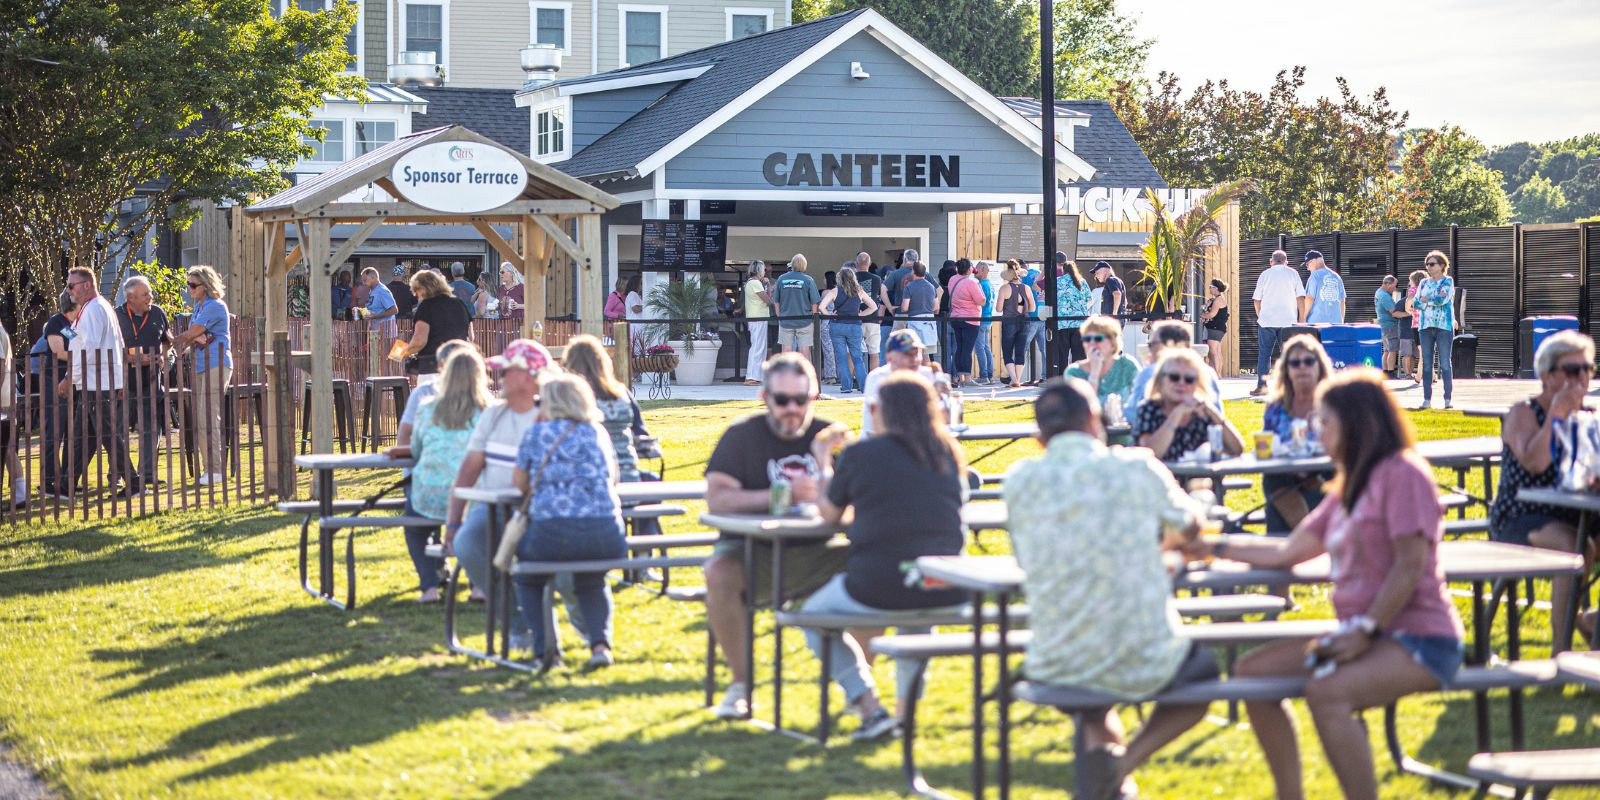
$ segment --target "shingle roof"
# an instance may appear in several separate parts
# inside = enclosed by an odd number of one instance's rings
[[[1164,188],[1168,186],[1107,101],[1099,100],[1057,100],[1056,110],[1088,115],[1090,119],[1088,126],[1075,128],[1072,151],[1094,166],[1097,172],[1092,180],[1064,184],[1084,188],[1103,186],[1110,187],[1141,187]],[[1033,98],[1008,98],[1001,99],[1020,113],[1035,120],[1039,117],[1040,102]]]
[[[516,90],[449,87],[417,88],[409,90],[428,102],[427,114],[415,117],[417,127],[436,127],[459,124],[519,153],[528,154],[531,145],[530,132],[530,114],[527,109],[516,107],[514,97]]]
[[[776,29],[629,68],[604,73],[594,78],[609,78],[710,61],[715,65],[698,78],[685,81],[666,93],[659,101],[637,114],[566,161],[553,165],[572,176],[591,177],[623,173],[671,142],[832,33],[865,10],[857,9],[816,20]]]

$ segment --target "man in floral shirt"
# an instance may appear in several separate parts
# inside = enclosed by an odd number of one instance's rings
[[[1013,547],[1026,576],[1024,584],[1030,603],[1032,638],[1024,664],[1029,680],[1103,692],[1131,699],[1218,677],[1214,654],[1180,634],[1181,622],[1171,602],[1171,580],[1161,560],[1163,532],[1196,530],[1202,512],[1149,450],[1141,448],[1106,448],[1095,391],[1083,380],[1068,378],[1049,381],[1034,404],[1045,454],[1013,466],[1004,483]],[[1120,721],[1112,709],[1101,719],[1085,720],[1090,752],[1078,755],[1096,796],[1108,796],[1143,761],[1203,718],[1207,708],[1202,706],[1158,707],[1126,749]]]

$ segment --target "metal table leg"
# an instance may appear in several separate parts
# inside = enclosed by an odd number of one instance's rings
[[[1009,593],[1001,592],[996,595],[999,643],[997,650],[998,665],[997,670],[997,695],[999,752],[998,781],[1001,800],[1008,800],[1010,775],[1009,750],[1010,721],[1009,716],[1010,692],[1007,649]]]
[[[985,792],[984,736],[984,701],[982,631],[983,608],[985,597],[984,592],[973,592],[974,619],[972,652],[973,664],[973,702],[971,778],[973,797],[981,800]]]

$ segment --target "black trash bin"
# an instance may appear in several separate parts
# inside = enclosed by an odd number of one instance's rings
[[[1475,366],[1478,343],[1478,337],[1470,333],[1459,333],[1454,336],[1452,346],[1452,370],[1454,378],[1476,378]]]

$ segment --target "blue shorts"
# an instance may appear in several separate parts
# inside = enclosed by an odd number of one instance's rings
[[[1415,662],[1429,672],[1439,683],[1442,690],[1451,686],[1464,658],[1464,643],[1455,637],[1416,635],[1397,632],[1391,635],[1392,639],[1409,653]]]
[[[1571,524],[1571,522],[1551,514],[1537,512],[1533,512],[1500,520],[1492,526],[1490,538],[1495,541],[1530,546],[1530,534],[1552,523],[1563,522]]]

